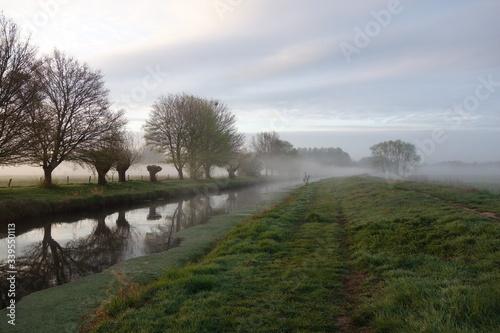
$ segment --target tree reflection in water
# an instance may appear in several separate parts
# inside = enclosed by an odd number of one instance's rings
[[[211,216],[233,212],[243,204],[253,204],[262,201],[261,191],[249,189],[237,193],[233,192],[214,197],[201,194],[189,200],[182,200],[168,204],[163,203],[150,206],[144,215],[138,216],[138,212],[144,213],[144,209],[126,211],[122,210],[112,215],[117,216],[114,222],[109,221],[110,215],[99,213],[91,219],[81,220],[82,227],[76,225],[79,234],[69,241],[55,241],[52,232],[57,226],[74,225],[54,223],[43,225],[43,238],[34,242],[16,259],[17,277],[17,299],[32,292],[63,284],[81,277],[99,272],[125,259],[142,255],[161,252],[180,245],[181,239],[175,236],[179,230],[207,222]],[[6,306],[8,286],[5,278],[0,283],[0,302],[2,308]],[[3,273],[8,270],[4,259],[0,264],[0,269]],[[85,228],[90,222],[92,226],[89,230]],[[128,221],[132,217],[132,224]],[[153,220],[156,224],[150,225]]]
[[[75,258],[79,261],[92,263],[92,273],[101,271],[122,260],[123,253],[126,248],[131,237],[130,225],[125,217],[125,212],[120,212],[113,228],[108,227],[106,223],[106,215],[99,216],[95,221],[94,230],[86,237],[79,238],[68,243],[68,247],[73,248],[75,252]]]
[[[183,210],[182,212],[183,201],[179,201],[173,215],[165,217],[166,224],[158,224],[152,227],[150,232],[146,233],[144,241],[145,253],[149,254],[162,252],[174,247],[179,246],[180,242],[180,239],[173,237],[175,233],[181,229],[180,225],[183,218]],[[159,216],[160,219],[162,216],[156,213],[156,207],[151,207],[150,212],[147,219],[151,221],[150,216]],[[170,225],[167,223],[170,219]]]
[[[52,230],[53,224],[46,224],[43,228],[43,236],[42,241],[33,244],[22,256],[17,258],[16,263],[18,268],[16,280],[18,285],[16,295],[17,299],[32,292],[63,284],[87,275],[99,272],[119,261],[130,235],[130,226],[125,217],[125,212],[121,211],[118,215],[115,228],[111,229],[105,223],[106,215],[102,215],[94,220],[95,224],[93,231],[88,235],[69,242],[62,247],[52,236]],[[2,282],[2,308],[7,305],[6,289]],[[2,269],[7,270],[5,265]]]
[[[199,195],[189,200],[179,200],[175,209],[172,214],[166,216],[164,220],[165,224],[158,224],[151,228],[151,232],[147,233],[144,241],[145,247],[145,252],[148,254],[156,253],[165,251],[173,247],[179,246],[181,239],[174,236],[175,234],[182,229],[208,222],[209,217],[224,212],[224,208],[214,209],[210,197],[203,195]],[[156,207],[151,207],[148,217],[153,216],[161,216],[155,212]]]

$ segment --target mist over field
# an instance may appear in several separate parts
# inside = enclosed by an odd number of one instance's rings
[[[143,1],[121,0],[3,0],[0,11],[0,271],[0,319],[0,331],[17,332],[387,332],[497,332],[500,325],[500,24],[500,0],[362,0],[348,1],[316,0],[155,0]]]
[[[500,33],[496,15],[500,8],[496,1],[449,1],[438,4],[431,2],[365,0],[349,4],[321,0],[311,4],[301,1],[189,1],[154,2],[152,6],[126,1],[111,0],[105,4],[92,0],[85,4],[56,1],[29,1],[4,3],[3,15],[17,25],[20,41],[31,33],[32,57],[44,60],[49,69],[50,58],[62,59],[76,66],[88,66],[100,81],[99,93],[106,95],[106,105],[117,117],[117,127],[143,135],[154,105],[164,96],[186,94],[208,101],[219,101],[233,118],[233,129],[246,137],[244,148],[251,151],[251,140],[256,134],[275,132],[294,148],[340,148],[350,156],[352,164],[342,165],[297,161],[285,171],[288,162],[278,166],[282,173],[336,175],[366,172],[388,176],[365,161],[372,156],[371,146],[384,142],[400,140],[415,146],[419,160],[408,176],[421,176],[430,179],[476,179],[482,182],[497,182],[500,153],[496,145],[500,140],[500,67],[497,57],[499,46],[492,42]],[[45,175],[40,168],[15,165],[0,168],[0,182],[19,177],[36,180]],[[165,162],[166,151],[161,157],[130,167],[129,177],[146,176],[149,163],[162,166],[160,177],[175,177],[178,170]],[[53,169],[54,177],[88,177],[93,171],[65,162]],[[224,168],[213,168],[215,176],[225,176]],[[34,148],[30,153],[35,160],[40,149]],[[458,167],[448,161],[462,162],[468,165]],[[96,131],[92,137],[107,136],[104,132]],[[112,168],[107,178],[117,176]],[[14,150],[4,154],[4,159],[13,154]],[[262,22],[273,22],[269,27]]]
[[[43,2],[28,0],[5,2],[2,8],[6,16],[13,18],[38,46],[42,53],[49,53],[56,47],[102,70],[117,108],[125,108],[132,130],[139,131],[154,101],[160,94],[184,91],[206,97],[216,97],[227,102],[237,115],[239,130],[246,133],[274,130],[282,133],[303,132],[320,132],[327,136],[351,130],[361,141],[366,134],[370,139],[362,157],[344,142],[324,143],[325,139],[304,144],[285,138],[297,147],[340,146],[356,159],[364,157],[369,145],[388,139],[411,141],[414,136],[431,138],[433,130],[445,129],[451,147],[432,163],[448,160],[485,161],[487,149],[473,147],[491,147],[491,142],[498,142],[499,77],[498,44],[492,43],[499,34],[496,14],[499,10],[497,1],[447,1],[439,4],[432,2],[365,0],[350,4],[320,0],[312,4],[302,1],[189,1],[156,2],[150,6],[130,1],[72,3],[64,1]],[[464,135],[471,143],[460,156],[448,152],[461,148]],[[492,156],[490,160],[499,160],[500,156]],[[262,22],[274,22],[270,27]]]

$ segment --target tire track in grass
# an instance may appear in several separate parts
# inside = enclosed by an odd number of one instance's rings
[[[343,212],[342,203],[339,199],[337,202],[337,217],[340,228],[340,233],[339,237],[341,252],[345,262],[345,271],[341,277],[341,281],[343,289],[343,293],[341,295],[343,303],[344,304],[342,314],[335,319],[340,332],[347,333],[368,333],[371,331],[366,327],[357,325],[353,322],[352,317],[357,309],[360,305],[360,298],[367,295],[366,288],[362,286],[367,279],[366,273],[364,274],[355,269],[351,262],[351,252],[348,241],[347,230],[347,224],[348,222]]]
[[[482,217],[498,221],[500,221],[500,216],[496,215],[495,213],[487,212],[482,212],[476,209],[470,208],[462,204],[440,198],[424,192],[413,190],[413,191],[422,195],[447,204],[459,209],[469,212],[473,213]]]
[[[413,188],[409,186],[402,185],[399,189],[406,191],[411,191],[422,195],[426,197],[431,198],[438,201],[454,207],[464,211],[470,212],[485,218],[496,221],[500,221],[500,215],[496,213],[492,212],[484,211],[474,208],[468,206],[462,202],[457,202],[436,196],[421,188]],[[460,192],[479,192],[479,190],[473,189],[460,189]]]
[[[334,210],[316,206],[317,186],[312,184],[298,190],[282,203],[265,212],[259,214],[237,226],[209,253],[202,260],[172,272],[171,276],[165,276],[150,286],[139,296],[131,295],[129,299],[118,299],[105,309],[94,324],[97,332],[115,331],[128,332],[133,328],[141,327],[146,332],[312,332],[336,332],[335,322],[331,318],[338,314],[341,307],[339,293],[341,289],[340,275],[343,270],[343,264],[339,249],[338,230]]]

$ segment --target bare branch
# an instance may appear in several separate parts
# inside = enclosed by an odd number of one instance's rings
[[[30,134],[26,129],[27,121],[26,109],[30,108],[39,103],[40,99],[38,82],[34,77],[37,64],[35,60],[37,49],[29,44],[29,40],[21,40],[20,33],[17,25],[0,13],[0,165],[18,163],[22,162],[24,148],[28,147]]]
[[[52,56],[46,56],[42,61],[39,71],[39,81],[42,85],[43,99],[42,105],[30,111],[30,129],[33,135],[33,139],[30,145],[29,156],[31,163],[42,165],[45,175],[45,185],[50,186],[52,171],[64,161],[75,161],[81,158],[81,152],[93,150],[104,140],[121,129],[125,123],[123,111],[111,112],[108,97],[108,91],[104,86],[103,76],[100,72],[91,70],[86,64],[82,64],[73,58],[55,50]]]

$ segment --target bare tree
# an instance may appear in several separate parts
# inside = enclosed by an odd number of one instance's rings
[[[399,176],[403,176],[413,169],[417,165],[420,160],[420,157],[417,153],[415,145],[399,140],[391,140],[379,143],[370,147],[375,164],[377,163],[376,167],[380,168],[384,172],[390,173]]]
[[[201,129],[201,138],[196,146],[201,149],[200,158],[206,178],[211,178],[211,170],[213,166],[224,167],[237,155],[239,150],[244,142],[244,135],[238,132],[235,125],[236,121],[234,114],[230,113],[227,106],[220,101],[213,100],[211,101],[205,101],[205,118],[203,122],[204,126]]]
[[[206,133],[213,125],[210,118],[210,110],[205,101],[198,97],[191,95],[183,95],[189,102],[189,107],[182,111],[184,113],[186,125],[186,130],[183,139],[183,145],[185,146],[186,168],[190,178],[195,179],[200,178],[203,174],[203,169],[202,159],[205,148],[205,144],[204,140],[207,140]]]
[[[116,171],[118,172],[119,182],[126,182],[126,171],[133,165],[140,162],[143,159],[145,147],[136,136],[135,136],[130,132],[124,132],[120,134],[120,139],[117,144],[117,158],[115,166]]]
[[[98,71],[93,71],[85,64],[79,62],[73,58],[55,50],[52,56],[46,56],[43,60],[39,72],[39,79],[42,85],[44,99],[42,106],[30,109],[30,129],[34,138],[30,145],[29,156],[32,163],[41,165],[44,172],[44,186],[50,186],[52,182],[52,171],[64,161],[74,161],[79,159],[78,152],[90,150],[110,134],[119,130],[125,123],[123,111],[111,112],[108,97],[108,91],[104,86],[103,75]]]
[[[270,132],[262,132],[258,133],[252,138],[251,145],[252,148],[255,152],[258,158],[262,160],[265,173],[267,176],[270,169],[272,175],[274,170],[280,169],[281,162],[284,157],[296,156],[297,152],[291,143],[287,141],[279,139],[279,135],[274,131]]]
[[[226,105],[217,100],[209,100],[191,95],[181,94],[160,97],[154,105],[149,119],[144,127],[146,133],[145,137],[148,143],[158,150],[166,153],[168,157],[167,161],[172,162],[179,174],[180,179],[184,178],[183,169],[186,168],[191,179],[201,177],[204,172],[206,177],[210,179],[210,172],[213,166],[223,167],[228,163],[232,156],[243,144],[244,136],[237,132],[235,125],[236,118],[229,111]]]
[[[38,103],[40,99],[37,81],[34,79],[36,66],[36,48],[30,45],[29,41],[21,38],[18,26],[0,12],[0,165],[18,163],[23,156],[24,150],[29,142],[29,133],[27,129],[27,121],[26,109]]]
[[[236,172],[240,167],[241,164],[239,158],[236,156],[230,160],[225,167],[225,168],[228,173],[228,175],[229,179],[233,179],[236,178]]]
[[[238,174],[253,177],[258,177],[260,174],[263,167],[261,161],[257,158],[256,154],[247,150],[242,149],[239,154],[238,160],[237,165],[238,163]]]
[[[113,166],[115,166],[120,157],[120,152],[119,148],[121,139],[120,134],[111,132],[108,136],[104,137],[100,141],[93,144],[91,148],[83,149],[79,149],[77,153],[79,164],[90,167],[97,173],[98,181],[98,185],[106,185],[107,183],[106,176]]]
[[[268,175],[268,170],[271,170],[271,157],[273,153],[273,145],[276,140],[279,140],[279,135],[274,131],[270,132],[263,132],[257,133],[253,138],[252,136],[251,145],[252,149],[254,150],[258,158],[262,160],[266,176]]]
[[[185,142],[188,131],[189,122],[187,121],[190,107],[192,107],[192,97],[184,95],[177,95],[161,96],[154,104],[149,118],[144,126],[145,133],[145,138],[148,144],[160,152],[165,152],[168,158],[166,162],[171,162],[177,171],[180,179],[184,179],[183,169],[187,161],[187,148]]]

